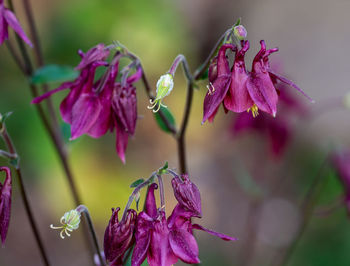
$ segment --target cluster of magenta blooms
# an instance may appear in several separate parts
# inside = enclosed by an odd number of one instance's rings
[[[160,265],[169,266],[175,264],[179,259],[186,263],[193,264],[201,263],[198,256],[199,251],[197,243],[193,233],[193,229],[201,230],[209,233],[227,241],[234,241],[236,239],[226,235],[212,231],[192,222],[193,217],[201,218],[202,216],[200,192],[196,185],[191,182],[187,175],[178,175],[172,171],[174,176],[172,180],[172,185],[177,204],[167,219],[164,206],[157,207],[154,191],[159,187],[156,183],[152,183],[148,188],[146,197],[144,210],[137,214],[136,210],[128,209],[120,222],[118,219],[119,208],[112,210],[112,216],[105,232],[104,241],[104,250],[105,256],[110,265],[124,265],[125,254],[133,247],[133,252],[131,258],[131,265],[136,266],[141,265],[146,258],[149,265],[153,266]]]
[[[202,216],[200,192],[196,185],[192,183],[187,175],[178,175],[173,172],[172,185],[177,204],[169,217],[166,217],[165,206],[157,207],[154,193],[158,185],[152,182],[148,187],[144,210],[139,213],[132,209],[126,209],[120,221],[118,217],[119,208],[112,210],[112,216],[106,229],[104,239],[104,252],[106,260],[112,265],[123,265],[129,253],[132,249],[131,262],[133,266],[141,265],[146,258],[150,266],[162,265],[166,266],[175,264],[179,259],[186,263],[199,263],[198,246],[193,234],[193,229],[202,230],[229,242],[237,239],[210,230],[192,222],[192,218]],[[210,62],[208,77],[209,81],[208,90],[204,100],[203,123],[207,120],[212,122],[222,102],[225,111],[232,111],[239,114],[232,127],[235,133],[251,128],[269,136],[273,152],[279,155],[284,148],[288,137],[288,127],[283,118],[283,113],[275,118],[279,98],[287,110],[301,110],[300,106],[289,95],[281,83],[287,84],[302,92],[295,84],[271,70],[268,57],[278,49],[267,50],[265,42],[261,40],[261,48],[254,58],[251,71],[246,70],[244,57],[249,48],[249,42],[244,40],[240,43],[235,44],[226,43],[221,46],[217,56]],[[119,72],[119,60],[126,55],[118,51],[108,60],[114,47],[99,44],[85,53],[79,51],[82,60],[76,68],[81,73],[75,81],[63,83],[60,87],[33,100],[33,103],[38,103],[52,94],[68,88],[69,92],[60,105],[62,119],[71,126],[71,140],[85,134],[98,139],[109,131],[116,130],[116,150],[121,160],[125,163],[125,154],[129,137],[134,135],[137,118],[136,88],[132,85],[142,77],[142,67],[134,57],[132,63]],[[0,172],[5,172],[5,179],[0,185],[0,235],[2,243],[5,242],[10,220],[12,181],[10,169],[6,167],[0,167]],[[19,23],[13,12],[4,6],[4,1],[0,0],[0,45],[8,39],[8,27],[12,28],[28,45],[32,45]],[[344,184],[347,206],[350,211],[350,152],[333,154],[330,159]],[[106,68],[101,78],[96,79],[96,71],[98,67]],[[227,55],[227,50],[234,52],[234,61],[231,67]],[[265,113],[257,117],[259,109]]]

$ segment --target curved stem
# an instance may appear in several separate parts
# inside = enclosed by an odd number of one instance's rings
[[[39,250],[44,263],[44,265],[50,265],[42,240],[40,236],[38,228],[36,223],[34,217],[32,210],[30,206],[22,176],[19,164],[19,159],[15,167],[18,179],[19,187],[20,187],[20,191],[28,218],[29,218],[30,225],[34,234]],[[1,136],[3,139],[7,147],[10,154],[17,154],[16,151],[15,147],[6,129],[6,127],[3,123],[1,130],[0,129]]]
[[[165,199],[164,186],[163,181],[161,175],[157,174],[157,176],[159,187],[160,199],[161,207],[165,212]]]
[[[90,214],[86,206],[82,205],[79,205],[76,209],[78,212],[83,213],[84,216],[87,222],[88,227],[91,234],[91,235],[95,249],[99,259],[100,263],[101,266],[105,266],[106,264],[105,260],[103,259],[101,254],[101,250],[98,243],[97,237],[93,224]]]

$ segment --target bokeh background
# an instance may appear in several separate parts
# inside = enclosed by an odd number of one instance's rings
[[[79,62],[78,49],[85,51],[100,42],[110,44],[117,39],[140,57],[153,88],[159,76],[166,72],[177,54],[182,53],[187,57],[192,70],[199,66],[222,33],[241,17],[251,43],[246,62],[249,70],[252,59],[259,48],[259,40],[264,39],[269,47],[279,47],[280,51],[271,57],[271,62],[279,66],[280,71],[293,80],[317,102],[312,104],[291,88],[286,88],[311,111],[312,115],[293,118],[291,138],[287,149],[280,159],[271,156],[266,138],[254,133],[233,135],[231,129],[235,114],[220,111],[214,123],[201,125],[203,100],[206,90],[207,80],[199,83],[200,89],[196,91],[187,134],[187,152],[190,175],[201,191],[204,217],[198,223],[240,239],[234,243],[228,243],[202,232],[197,233],[202,265],[268,265],[291,244],[302,221],[299,205],[308,190],[325,156],[330,150],[349,147],[349,111],[337,102],[349,89],[349,1],[303,0],[286,1],[272,0],[176,0],[120,1],[110,0],[71,0],[49,1],[37,0],[32,3],[46,62],[76,66]],[[65,240],[60,239],[57,232],[49,228],[50,223],[57,224],[65,211],[75,208],[57,155],[32,105],[27,81],[16,67],[5,46],[0,46],[0,113],[15,112],[7,121],[7,126],[20,155],[23,174],[37,222],[53,265],[91,265],[82,237],[82,230],[78,230]],[[123,165],[115,153],[115,134],[109,134],[97,140],[84,136],[73,142],[66,141],[71,155],[69,160],[85,205],[89,208],[102,246],[104,230],[109,220],[112,207],[124,207],[132,190],[128,187],[136,178],[145,177],[168,161],[171,167],[178,168],[176,144],[172,137],[159,129],[147,107],[148,103],[143,86],[139,81],[137,88],[139,118],[135,137],[129,142],[126,157],[127,164]],[[327,215],[312,217],[290,260],[288,265],[350,265],[350,225],[345,208],[341,207]],[[0,250],[0,266],[40,265],[40,259],[18,189],[17,180],[14,176],[12,217],[6,244]],[[344,191],[332,167],[326,166],[322,171],[324,183],[316,204],[330,204]],[[165,101],[180,123],[186,95],[186,82],[180,70],[176,76],[174,91]],[[175,204],[168,177],[165,182],[168,215]],[[24,29],[29,32],[23,14],[22,1],[13,0]],[[52,96],[57,109],[66,92]]]

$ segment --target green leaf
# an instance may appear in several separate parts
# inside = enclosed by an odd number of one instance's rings
[[[162,112],[167,120],[168,120],[170,124],[174,127],[176,126],[175,119],[170,110],[169,109],[169,108],[161,106],[160,110],[156,113],[154,113],[155,118],[158,125],[162,130],[168,133],[172,133],[171,132],[163,121],[161,117],[160,112]]]
[[[141,178],[133,182],[130,186],[130,188],[132,188],[136,187],[145,181],[143,178]]]
[[[237,20],[233,27],[237,26],[241,24],[241,18],[237,18],[239,19]]]
[[[31,79],[32,84],[41,84],[55,82],[63,82],[75,79],[79,75],[79,71],[76,70],[70,66],[58,65],[47,65],[45,66],[40,68],[36,70]]]

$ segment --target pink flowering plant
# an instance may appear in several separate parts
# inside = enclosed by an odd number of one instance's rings
[[[250,44],[247,31],[240,19],[223,33],[204,61],[193,72],[185,56],[181,54],[175,57],[167,72],[151,74],[160,77],[155,85],[148,81],[149,74],[144,67],[141,58],[119,42],[103,43],[98,39],[91,48],[78,51],[76,67],[45,64],[30,2],[23,1],[30,37],[27,36],[10,1],[0,0],[0,45],[7,45],[7,51],[27,80],[33,98],[26,104],[34,107],[57,153],[69,185],[69,190],[74,200],[71,210],[67,210],[58,222],[47,227],[57,231],[59,237],[68,241],[73,232],[81,229],[91,250],[89,260],[96,265],[124,266],[129,265],[171,266],[181,261],[187,264],[199,264],[203,262],[200,254],[202,232],[218,238],[227,242],[226,248],[239,255],[237,261],[229,265],[250,265],[255,251],[259,227],[257,222],[262,216],[266,201],[280,184],[271,178],[268,190],[263,186],[261,180],[272,172],[267,171],[268,166],[277,171],[281,165],[291,163],[287,151],[295,135],[296,121],[310,121],[314,115],[311,105],[314,101],[298,86],[288,78],[281,75],[278,68],[271,67],[270,62],[279,48],[269,48],[264,40],[260,40],[260,48],[253,58],[250,69],[246,67],[246,57],[250,52]],[[169,167],[168,163],[153,172],[148,178],[130,179],[132,191],[126,204],[118,201],[114,206],[101,206],[107,213],[111,208],[111,218],[104,222],[104,237],[96,230],[88,208],[84,205],[77,188],[64,138],[56,110],[65,124],[70,126],[69,141],[80,139],[84,134],[97,140],[110,133],[115,136],[115,142],[107,147],[113,147],[122,163],[137,167],[137,162],[128,159],[131,148],[127,146],[135,137],[142,116],[154,116],[158,128],[173,138],[177,144],[178,166]],[[224,119],[228,135],[234,142],[243,136],[250,139],[252,132],[265,147],[260,155],[254,156],[254,149],[244,149],[239,154],[242,161],[246,155],[258,167],[248,170],[252,176],[241,174],[232,178],[237,180],[238,187],[251,198],[253,203],[249,211],[245,229],[242,233],[243,238],[209,229],[201,225],[210,218],[203,200],[207,194],[200,182],[195,184],[187,157],[186,135],[194,97],[201,97],[203,116],[197,122],[202,124],[201,131],[208,130],[208,120],[215,128],[219,123],[213,119],[220,115],[220,105],[225,111]],[[34,241],[42,259],[35,264],[56,265],[46,241],[29,197],[33,196],[27,192],[28,180],[24,180],[30,171],[21,170],[20,153],[16,149],[17,139],[11,137],[7,129],[10,113],[1,113],[0,118],[0,136],[3,142],[0,151],[1,160],[0,171],[0,239],[5,248],[11,221],[11,198],[21,195],[29,225],[34,238],[21,241]],[[346,206],[348,213],[350,209],[350,160],[349,151],[332,150],[326,157],[299,208],[300,224],[296,229],[296,235],[282,251],[273,257],[271,264],[261,263],[261,265],[287,265],[312,215],[324,214],[324,206],[317,206],[320,185],[325,167],[333,170],[343,189],[335,207]],[[182,121],[179,127],[175,124],[175,118],[167,104],[172,102],[172,91],[178,89],[174,79],[181,64],[187,85]],[[217,212],[222,216],[233,211],[229,207],[218,207]],[[223,187],[220,174],[213,177],[217,190]],[[211,145],[221,143],[217,135]],[[196,90],[203,92],[201,96],[195,95]],[[55,108],[55,101],[60,101],[59,108]],[[30,142],[30,134],[24,139]],[[238,164],[232,163],[233,167],[239,168]],[[337,209],[333,206],[327,213]],[[154,169],[165,162],[159,162]],[[144,153],[143,158],[151,155]],[[53,84],[57,87],[49,88]]]

